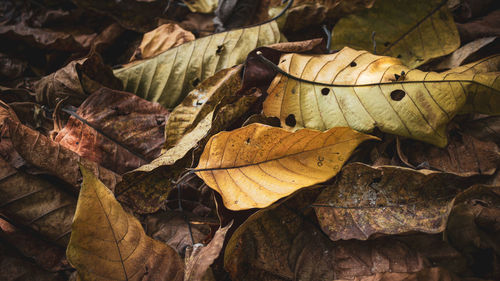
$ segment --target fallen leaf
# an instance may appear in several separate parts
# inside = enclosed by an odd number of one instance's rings
[[[43,269],[53,272],[67,269],[69,266],[66,260],[64,248],[46,241],[22,229],[11,224],[5,220],[0,219],[0,239],[5,242],[16,248],[22,256],[30,259]]]
[[[286,54],[281,56],[278,73],[269,87],[269,94],[263,105],[264,114],[269,117],[279,117],[283,127],[296,130],[303,127],[323,130],[340,126],[347,126],[362,132],[370,132],[376,127],[384,132],[420,140],[442,147],[446,145],[446,125],[457,113],[476,112],[487,114],[499,114],[500,102],[500,81],[497,72],[500,56],[495,56],[441,73],[427,72],[407,68],[396,58],[376,56],[364,51],[357,51],[346,47],[337,53],[328,55],[314,55]]]
[[[377,0],[372,8],[343,18],[336,24],[332,32],[332,50],[340,49],[346,46],[357,49],[366,50],[372,50],[376,47],[376,52],[380,54],[399,58],[412,69],[434,58],[449,54],[457,49],[460,45],[460,38],[452,16],[447,7],[447,1],[439,0],[434,0],[422,2],[417,2],[410,0],[402,0],[395,3],[390,0]]]
[[[452,207],[455,196],[464,188],[468,187],[468,181],[455,175],[427,170],[416,170],[395,166],[371,167],[361,163],[353,163],[344,167],[340,175],[334,184],[328,184],[313,204],[321,228],[333,241],[353,239],[365,240],[376,234],[399,234],[414,231],[429,233],[439,233],[445,230],[447,219]]]
[[[225,69],[218,72],[213,76],[205,80],[187,95],[184,99],[172,112],[165,125],[165,138],[164,151],[172,148],[182,136],[193,128],[215,108],[223,98],[236,92],[241,87],[241,76],[242,65],[231,68]]]
[[[276,201],[300,189],[326,180],[336,175],[357,146],[364,141],[377,138],[357,132],[348,128],[334,128],[323,133],[315,130],[304,129],[293,133],[280,128],[255,123],[229,132],[222,132],[212,137],[206,145],[198,165],[194,171],[210,187],[221,195],[227,208],[233,210],[238,210],[267,207]]]
[[[119,174],[129,171],[149,162],[159,156],[164,139],[164,127],[165,121],[170,113],[158,104],[144,100],[132,94],[106,88],[102,88],[88,97],[75,112],[66,111],[72,114],[65,127],[55,136],[55,142],[75,152],[80,156],[95,162]]]
[[[56,273],[48,272],[39,267],[35,264],[28,261],[16,255],[9,251],[7,243],[1,242],[0,245],[0,280],[9,281],[27,280],[48,281],[61,281],[66,280],[60,276]]]
[[[182,0],[187,6],[191,12],[196,13],[210,13],[214,12],[218,5],[218,0]]]
[[[442,266],[454,271],[463,269],[465,262],[459,253],[450,246],[442,241],[439,235],[417,235],[384,237],[366,241],[352,240],[332,242],[322,232],[309,215],[312,210],[307,207],[314,199],[316,193],[308,189],[309,193],[299,192],[293,197],[281,203],[259,211],[254,214],[234,232],[229,241],[224,254],[224,266],[234,281],[247,280],[351,280],[380,273],[414,273],[430,267]]]
[[[59,178],[72,186],[73,192],[78,193],[82,177],[79,168],[79,163],[92,170],[113,190],[116,184],[121,180],[120,176],[110,171],[87,159],[81,157],[74,152],[53,141],[39,132],[29,128],[20,123],[17,117],[10,107],[4,103],[0,101],[0,126],[7,129],[14,148],[25,161]]]
[[[118,200],[125,203],[139,213],[151,213],[157,211],[169,193],[175,183],[167,179],[177,179],[189,168],[196,162],[201,152],[201,148],[204,147],[210,137],[215,134],[227,128],[237,120],[246,114],[252,107],[261,95],[260,91],[256,90],[251,90],[240,96],[231,95],[226,97],[208,114],[190,131],[183,136],[175,146],[165,152],[156,159],[151,162],[123,175],[124,179],[117,187],[116,192]]]
[[[65,247],[68,242],[71,229],[71,222],[76,205],[76,200],[50,181],[37,177],[15,169],[9,165],[6,161],[0,158],[0,168],[1,172],[0,187],[0,211],[7,217],[39,233],[54,242]]]
[[[168,246],[149,237],[145,234],[139,221],[132,215],[125,212],[108,188],[94,176],[92,172],[82,166],[83,181],[73,222],[71,238],[67,250],[67,256],[70,263],[77,269],[79,277],[83,280],[181,280],[184,273],[182,261],[176,252]]]
[[[353,279],[356,281],[466,281],[481,281],[473,279],[472,280],[460,278],[443,268],[437,267],[433,267],[431,268],[427,268],[417,272],[411,273],[390,273],[392,272],[378,273],[370,276],[366,276]]]
[[[164,242],[178,252],[183,257],[186,248],[192,246],[193,241],[191,239],[192,236],[195,243],[200,243],[206,239],[210,233],[210,227],[202,224],[193,224],[189,227],[187,223],[193,215],[191,215],[184,212],[168,211],[169,212],[149,215],[145,221],[145,228],[148,235],[156,240]]]
[[[467,121],[463,124],[463,128],[474,137],[486,142],[489,141],[495,142],[498,145],[500,145],[500,116],[496,116],[486,117],[482,117]]]
[[[491,186],[475,185],[457,196],[455,205],[452,210],[450,215],[445,234],[450,244],[460,251],[468,258],[468,262],[475,276],[496,279],[500,278],[500,269],[499,265],[500,255],[500,225],[498,219],[500,215],[500,188]]]
[[[219,255],[224,243],[227,232],[232,226],[232,222],[224,227],[219,228],[212,239],[208,245],[204,246],[202,245],[198,246],[197,244],[193,245],[191,255],[186,255],[186,268],[184,276],[184,281],[192,281],[201,280],[206,273],[210,266]]]
[[[221,0],[215,11],[215,17],[213,21],[215,25],[215,31],[220,32],[237,28],[247,25],[254,22],[254,15],[261,1],[243,0]],[[267,17],[262,20],[256,22],[263,22],[269,19]]]
[[[0,81],[9,80],[13,80],[18,78],[23,75],[27,67],[27,62],[19,59],[10,57],[6,54],[0,53]]]
[[[445,148],[439,148],[431,145],[409,140],[398,141],[398,156],[404,163],[413,168],[418,167],[425,163],[428,168],[449,173],[453,173],[461,176],[492,175],[495,173],[500,162],[500,154],[498,146],[494,143],[490,141],[482,141],[477,139],[466,133],[461,134],[455,131],[451,131],[449,139],[451,139]]]
[[[197,84],[213,75],[220,70],[242,63],[250,51],[261,46],[279,42],[281,37],[275,20],[261,25],[220,33],[205,37],[183,44],[154,57],[132,66],[115,70],[114,74],[124,83],[124,89],[150,101],[158,102],[167,108],[171,108],[179,104],[184,98]]]
[[[153,30],[148,32],[143,35],[143,38],[139,46],[132,57],[131,61],[138,59],[147,59],[158,55],[167,50],[187,42],[195,40],[195,36],[190,32],[185,30],[178,25],[173,23],[169,23],[161,25]]]
[[[465,23],[457,23],[457,28],[462,42],[469,42],[482,37],[500,36],[500,10],[494,10],[485,16]]]
[[[448,56],[435,67],[441,70],[446,70],[454,68],[459,66],[472,55],[476,52],[488,45],[497,39],[499,37],[484,37],[471,42],[461,47]]]
[[[36,93],[36,99],[38,103],[44,104],[53,108],[57,103],[58,99],[68,98],[66,103],[76,106],[80,105],[89,95],[103,86],[110,88],[119,90],[122,88],[121,83],[113,74],[110,67],[104,64],[100,55],[96,53],[92,53],[91,55],[84,59],[72,61],[64,67],[53,73],[42,78],[34,84],[34,90]]]

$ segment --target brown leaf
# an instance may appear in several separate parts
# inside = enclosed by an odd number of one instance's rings
[[[469,133],[474,137],[482,141],[488,142],[489,141],[495,142],[498,145],[500,145],[500,116],[483,116],[472,120],[468,120],[462,125],[464,130],[465,130]]]
[[[308,193],[300,192],[290,199],[266,209],[261,210],[251,216],[243,225],[239,227],[231,237],[226,248],[224,259],[225,267],[229,272],[232,280],[341,280],[373,275],[377,273],[410,273],[434,266],[444,266],[454,271],[464,270],[464,262],[459,253],[440,239],[439,235],[421,235],[387,237],[364,241],[352,240],[332,242],[322,232],[309,215],[311,210],[306,207],[314,200],[316,190]]]
[[[138,220],[131,214],[125,212],[111,192],[91,171],[82,166],[83,182],[73,223],[71,238],[66,253],[71,265],[77,269],[80,280],[144,280],[164,280],[181,281],[184,273],[183,262],[175,251],[166,245],[147,236]]]
[[[482,37],[500,36],[500,10],[494,10],[487,15],[478,19],[465,23],[456,23],[457,27],[460,37],[462,43],[469,42]]]
[[[356,281],[459,281],[464,280],[456,276],[444,268],[436,267],[427,268],[417,272],[413,273],[393,273],[389,272],[383,273],[377,273],[370,276],[366,276],[353,279]],[[473,279],[469,281],[474,281]]]
[[[79,155],[55,142],[40,133],[29,128],[20,123],[10,107],[4,103],[0,101],[0,125],[8,130],[14,148],[21,156],[27,162],[51,174],[56,176],[72,186],[74,192],[78,193],[82,177],[79,168],[79,163],[95,172],[104,183],[108,184],[109,188],[113,190],[116,183],[122,180],[120,176],[100,166],[96,163],[81,157]]]
[[[150,58],[155,56],[171,48],[182,44],[191,41],[195,40],[195,36],[190,32],[185,30],[177,24],[171,23],[161,25],[153,30],[148,32],[143,35],[143,38],[139,46],[132,56],[131,61]]]
[[[44,104],[53,107],[57,104],[58,99],[68,98],[66,103],[76,106],[80,105],[89,95],[103,86],[114,89],[121,90],[122,86],[121,81],[114,76],[110,67],[104,64],[99,54],[94,52],[86,58],[73,61],[68,64],[64,67],[49,75],[42,78],[34,84],[34,90],[36,93],[36,99],[38,103]]]
[[[184,278],[184,281],[192,281],[201,280],[206,273],[210,266],[219,255],[224,243],[225,237],[228,231],[232,225],[232,221],[226,226],[218,229],[214,236],[208,245],[206,246],[195,244],[192,249],[190,255],[186,255],[186,260],[185,258],[186,266]]]
[[[446,70],[451,69],[457,67],[461,65],[477,52],[493,43],[498,37],[483,37],[464,45],[449,55],[433,68],[440,70]]]
[[[500,187],[496,187],[479,185],[475,185],[458,196],[457,196],[455,205],[452,210],[450,216],[445,234],[451,244],[465,255],[475,275],[485,278],[500,279],[500,225],[499,221],[500,213]]]
[[[419,171],[395,166],[384,166],[375,168],[359,163],[353,163],[344,167],[340,176],[335,183],[326,187],[313,205],[322,229],[333,241],[339,240],[356,239],[365,240],[378,233],[385,234],[397,234],[415,231],[430,233],[439,233],[445,229],[447,219],[452,207],[455,195],[459,193],[460,189],[468,186],[465,180],[455,175],[424,170]]]
[[[466,133],[462,134],[452,131],[449,137],[449,142],[447,146],[442,148],[420,142],[409,140],[398,141],[398,154],[401,160],[410,167],[414,168],[423,165],[428,168],[449,173],[453,173],[462,176],[489,175],[493,175],[500,163],[500,155],[498,146],[494,142],[488,141],[481,141]]]
[[[0,219],[0,239],[8,243],[17,249],[21,255],[32,260],[43,269],[54,272],[66,269],[69,267],[65,257],[64,248],[50,243],[31,234],[29,232],[17,227],[2,219]]]
[[[15,112],[23,124],[28,126],[33,129],[38,130],[44,134],[44,135],[48,135],[53,128],[53,123],[52,116],[45,111],[40,104],[35,103],[31,102],[14,102],[8,104]]]
[[[165,121],[169,114],[168,110],[156,103],[149,102],[129,93],[117,91],[106,88],[101,88],[86,99],[78,109],[69,119],[66,125],[55,138],[56,142],[84,157],[120,174],[129,171],[149,162],[160,154],[164,138],[163,134]]]
[[[0,81],[9,80],[13,80],[20,77],[23,74],[27,67],[27,62],[16,58],[14,58],[2,53],[0,53]]]
[[[7,281],[29,280],[46,281],[62,281],[66,279],[64,279],[56,273],[53,273],[46,271],[34,264],[13,253],[9,248],[8,244],[2,241],[0,244],[0,280]]]
[[[191,234],[194,240],[194,243],[200,243],[205,240],[210,233],[210,227],[203,224],[192,224],[190,228],[187,223],[192,216],[185,213],[171,211],[167,211],[169,212],[153,214],[146,217],[145,224],[146,232],[150,237],[163,242],[170,246],[183,256],[187,246],[192,246],[193,241],[191,239]]]
[[[54,242],[60,245],[65,246],[68,242],[71,229],[71,222],[76,205],[76,200],[54,184],[42,178],[27,174],[12,167],[4,160],[0,158],[0,169],[1,173],[0,186],[0,210],[6,217],[11,219],[22,225],[26,226],[39,233]]]

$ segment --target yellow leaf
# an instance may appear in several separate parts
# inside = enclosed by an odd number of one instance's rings
[[[378,138],[357,132],[348,128],[334,128],[326,132],[304,129],[293,133],[280,128],[255,123],[248,126],[229,132],[222,132],[212,137],[207,144],[195,171],[197,175],[203,179],[208,186],[220,193],[227,208],[234,210],[265,207],[282,198],[304,187],[325,181],[336,175],[356,147],[365,140]]]
[[[202,81],[213,75],[218,71],[242,63],[250,51],[258,47],[280,42],[281,35],[275,20],[261,25],[220,33],[198,39],[168,50],[160,55],[131,66],[115,70],[114,74],[123,82],[125,91],[131,92],[147,100],[159,103],[167,108],[171,108],[179,104],[187,94]]]
[[[130,214],[126,213],[106,186],[93,175],[91,171],[82,166],[83,182],[79,197],[72,227],[72,232],[67,251],[68,260],[77,269],[79,276],[82,280],[182,280],[184,272],[182,260],[172,248],[147,236],[138,220]]]
[[[460,46],[460,38],[452,16],[446,5],[447,1],[439,0],[422,1],[406,0],[377,0],[371,9],[365,10],[360,13],[342,18],[335,26],[332,33],[332,50],[339,49],[348,46],[356,49],[373,50],[375,41],[377,53],[400,58],[404,63],[412,68],[416,67],[434,58],[449,54]]]
[[[284,127],[298,129],[303,127],[324,130],[334,127],[347,126],[362,132],[370,132],[376,127],[384,132],[424,141],[439,146],[444,146],[447,142],[445,131],[447,123],[459,112],[476,112],[486,114],[500,114],[500,84],[499,73],[494,73],[500,64],[500,54],[481,61],[442,73],[426,72],[406,67],[396,58],[373,55],[365,51],[357,51],[346,47],[335,54],[319,55],[286,54],[281,56],[278,73],[267,91],[269,94],[264,103],[263,110],[266,116],[278,117]]]
[[[241,74],[242,64],[234,67],[222,70],[217,73],[213,76],[205,80],[187,95],[184,99],[171,113],[165,125],[165,139],[164,150],[171,148],[191,129],[195,127],[200,121],[216,107],[221,99],[234,93],[241,87]]]
[[[191,12],[196,13],[210,13],[214,12],[218,5],[218,0],[183,0],[183,1],[188,7]]]

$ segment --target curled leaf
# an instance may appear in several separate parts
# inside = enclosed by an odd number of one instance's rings
[[[237,210],[266,207],[278,200],[300,189],[326,180],[336,175],[357,146],[364,141],[377,138],[357,132],[348,128],[333,128],[323,133],[319,131],[306,129],[300,130],[294,133],[282,129],[255,123],[248,126],[228,132],[222,132],[212,137],[206,145],[198,165],[194,171],[209,186],[221,195],[227,208],[233,210]]]
[[[68,261],[77,269],[79,277],[84,280],[181,280],[184,273],[182,261],[176,252],[170,247],[147,236],[138,220],[132,215],[125,212],[108,188],[87,169],[82,166],[83,181],[72,227],[72,232],[67,251]]]

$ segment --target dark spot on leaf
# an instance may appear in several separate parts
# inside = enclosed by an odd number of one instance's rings
[[[401,76],[397,74],[394,74],[396,82],[397,81],[398,81]]]
[[[295,94],[296,91],[295,88],[292,88],[291,93],[294,94]]]
[[[385,42],[383,45],[386,47],[388,47],[390,44],[390,42]]]
[[[286,62],[286,59],[284,59],[280,62],[282,63]]]
[[[198,77],[196,78],[192,81],[193,88],[194,87],[195,87],[200,83],[200,79]]]
[[[224,49],[224,45],[221,45],[217,46],[216,54],[221,54]]]
[[[77,145],[80,143],[77,141],[76,144]]]
[[[289,114],[285,120],[285,124],[291,127],[295,127],[296,123],[295,115],[291,114],[290,115]]]
[[[322,88],[321,91],[322,95],[326,95],[324,96],[328,95],[330,90],[327,88]]]
[[[248,139],[244,142],[247,144],[249,144],[251,139],[250,138],[246,138]]]
[[[350,66],[353,67],[357,66],[357,63],[353,61],[353,62],[350,63]]]
[[[398,89],[396,90],[395,90],[390,93],[391,99],[395,101],[399,101],[403,99],[406,94],[405,91]]]
[[[399,54],[398,53],[397,58],[402,58],[402,56],[403,55]]]
[[[377,178],[373,178],[372,183],[377,183],[381,182],[382,178],[380,177],[375,177]]]

